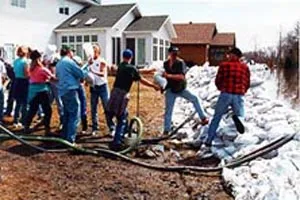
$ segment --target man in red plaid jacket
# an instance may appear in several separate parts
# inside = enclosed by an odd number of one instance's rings
[[[215,82],[217,87],[221,92],[215,109],[215,113],[210,125],[208,132],[208,137],[201,151],[210,151],[211,144],[216,135],[216,132],[223,114],[227,113],[229,105],[234,113],[233,119],[237,128],[240,133],[244,133],[244,128],[242,124],[239,119],[244,117],[244,96],[250,86],[250,72],[248,66],[240,61],[240,59],[242,56],[242,52],[237,48],[233,48],[229,53],[229,61],[221,63],[219,68]]]

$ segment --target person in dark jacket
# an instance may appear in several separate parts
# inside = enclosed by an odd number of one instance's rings
[[[240,121],[245,115],[244,106],[244,96],[250,86],[250,71],[248,67],[245,63],[241,62],[240,59],[243,55],[240,49],[234,47],[229,53],[229,61],[221,63],[216,77],[215,83],[218,89],[221,93],[217,102],[214,116],[210,124],[208,132],[208,137],[205,143],[201,149],[202,154],[210,152],[210,148],[215,137],[217,129],[221,120],[223,114],[227,112],[229,106],[231,107],[234,113],[233,119],[239,132],[243,132],[244,128]]]
[[[165,71],[163,75],[167,80],[167,83],[165,95],[165,109],[164,130],[164,134],[168,135],[171,130],[171,122],[174,105],[177,97],[181,97],[187,100],[193,104],[200,119],[201,119],[200,124],[204,125],[208,124],[208,120],[201,106],[198,98],[188,90],[186,88],[186,84],[185,72],[186,74],[185,63],[180,59],[179,59],[177,55],[179,50],[176,46],[171,46],[168,51],[169,51],[169,59],[164,62],[164,69]]]
[[[127,117],[128,115],[127,106],[129,99],[129,94],[132,84],[136,81],[140,81],[143,85],[154,88],[154,89],[159,91],[160,87],[152,83],[146,79],[141,76],[139,71],[134,65],[130,64],[133,56],[133,52],[127,48],[123,53],[123,61],[118,66],[116,77],[111,94],[107,107],[108,116],[111,121],[115,116],[117,120],[117,124],[113,142],[110,145],[110,149],[115,150],[113,151],[118,151],[122,149],[122,139],[125,133],[127,125]]]

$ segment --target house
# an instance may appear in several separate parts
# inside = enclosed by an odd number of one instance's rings
[[[167,57],[167,49],[169,48],[172,38],[176,37],[176,33],[169,16],[142,16],[141,12],[136,4],[119,4],[115,5],[87,6],[61,24],[55,30],[57,37],[57,45],[60,47],[64,45],[70,45],[74,47],[78,55],[84,57],[84,52],[82,46],[84,42],[99,43],[102,49],[102,56],[110,63],[116,64],[120,62],[122,49],[129,48],[134,52],[133,64],[143,66],[159,64]]]
[[[75,47],[77,55],[85,58],[83,47],[83,43],[98,43],[102,49],[102,54],[109,63],[117,64],[121,59],[121,53],[123,49],[128,48],[132,49],[135,54],[133,62],[134,64],[143,66],[160,64],[167,56],[167,49],[169,48],[172,38],[176,37],[176,33],[169,16],[165,15],[161,16],[142,16],[139,8],[137,4],[127,4],[101,5],[100,1],[96,0],[3,0],[0,10],[0,52],[3,47],[8,61],[14,60],[16,47],[22,45],[26,45],[44,52],[49,44],[55,44],[60,48],[64,45],[69,45]]]
[[[11,62],[14,59],[16,47],[20,45],[27,45],[44,51],[47,45],[56,43],[56,36],[53,30],[62,22],[85,7],[91,5],[100,5],[99,1],[93,0],[1,0],[0,13],[0,25],[1,29],[0,34],[0,49],[4,49],[6,59]]]
[[[195,65],[193,64],[201,65],[208,61],[209,61],[211,65],[218,65],[221,60],[222,62],[225,58],[225,53],[232,48],[235,47],[235,33],[218,33],[217,28],[215,23],[193,23],[191,22],[187,24],[174,24],[175,29],[177,34],[177,38],[172,38],[172,44],[179,47],[180,51],[180,56],[186,61],[188,65]]]

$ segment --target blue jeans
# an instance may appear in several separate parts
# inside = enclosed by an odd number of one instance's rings
[[[63,121],[63,125],[62,134],[63,138],[72,143],[75,142],[77,130],[77,125],[79,121],[79,103],[78,94],[77,90],[69,90],[68,92],[61,97],[63,105],[64,112]]]
[[[52,83],[50,83],[51,95],[51,105],[55,99],[58,111],[60,118],[60,122],[62,125],[63,121],[63,114],[64,114],[62,101],[58,94],[58,90],[56,85]]]
[[[106,84],[104,84],[100,86],[95,86],[90,88],[91,98],[91,107],[92,123],[92,127],[93,131],[96,130],[98,130],[98,110],[99,96],[101,99],[103,108],[105,113],[107,125],[110,130],[113,130],[115,126],[112,120],[108,115],[107,110],[106,108],[108,103],[109,97],[108,85]]]
[[[205,119],[206,117],[202,108],[200,104],[200,102],[198,98],[186,89],[181,92],[177,93],[173,93],[170,89],[167,89],[165,95],[165,108],[164,127],[164,131],[165,131],[169,132],[171,129],[171,123],[173,110],[176,98],[179,97],[181,97],[191,102],[196,110],[200,119]]]
[[[126,130],[127,129],[128,121],[127,123],[128,111],[126,110],[118,117],[117,118],[117,125],[114,137],[113,144],[117,146],[121,144],[123,138]],[[109,120],[113,121],[112,120],[114,116],[113,115],[109,116]]]
[[[206,143],[206,144],[211,145],[211,144],[214,139],[215,138],[218,127],[223,115],[227,112],[229,106],[231,107],[235,115],[240,117],[244,117],[245,113],[244,108],[244,96],[242,95],[238,95],[226,93],[221,93],[217,102],[214,116],[209,127],[208,133],[208,137]]]
[[[3,88],[1,88],[0,91],[0,123],[2,121],[4,110],[4,95]]]
[[[78,92],[78,96],[80,104],[80,116],[82,120],[83,118],[86,119],[87,117],[87,104],[85,91],[83,86],[81,85],[80,85],[77,91]]]

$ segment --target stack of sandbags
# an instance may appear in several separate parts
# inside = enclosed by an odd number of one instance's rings
[[[246,130],[244,134],[238,134],[231,118],[230,113],[224,115],[217,132],[217,137],[213,142],[212,152],[222,160],[230,160],[239,156],[244,155],[282,136],[296,133],[294,140],[282,148],[277,150],[271,154],[250,163],[249,165],[230,170],[224,170],[223,174],[224,178],[233,188],[236,199],[300,199],[300,171],[300,115],[283,102],[276,99],[276,83],[270,71],[265,64],[257,64],[249,66],[251,71],[251,87],[245,97],[245,107],[246,115],[244,122]],[[189,70],[186,76],[188,81],[188,89],[198,96],[207,114],[210,118],[213,116],[216,103],[220,93],[215,86],[215,79],[218,68],[206,66],[202,67],[195,66]],[[183,99],[176,99],[176,104],[173,115],[174,125],[177,125],[190,115],[194,110],[192,104]],[[184,126],[180,131],[186,134],[185,142],[192,142],[199,145],[207,136],[208,127],[203,127],[197,130],[192,130],[192,122]]]

